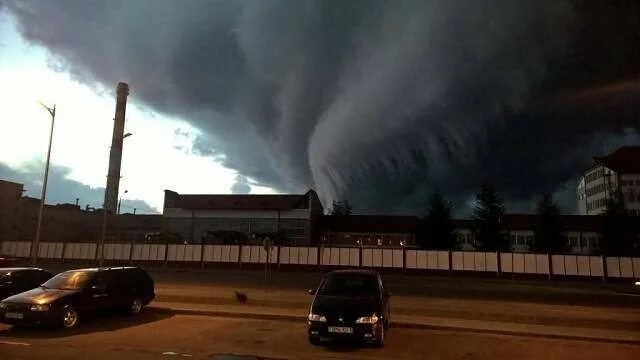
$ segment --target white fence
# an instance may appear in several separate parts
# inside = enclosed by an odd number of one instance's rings
[[[205,245],[109,243],[104,245],[104,259],[109,261],[130,262],[148,261],[153,262],[199,264],[263,264],[267,262],[283,267],[294,266],[307,266],[345,268],[373,268],[382,269],[467,272],[591,277],[596,278],[640,278],[640,258],[516,253],[445,251],[409,249],[329,247],[272,247],[268,255],[263,246],[247,245]],[[60,243],[44,242],[39,245],[38,258],[54,260],[95,260],[98,255],[97,245],[93,243]],[[30,256],[31,242],[1,242],[0,256],[26,258]]]

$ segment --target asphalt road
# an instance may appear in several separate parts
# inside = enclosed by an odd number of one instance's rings
[[[304,322],[273,321],[177,315],[149,309],[138,317],[113,314],[84,321],[80,329],[71,332],[47,329],[15,329],[0,325],[0,359],[50,360],[63,359],[67,360],[82,359],[100,360],[105,359],[234,359],[223,355],[230,354],[250,355],[246,359],[264,358],[271,359],[514,359],[588,359],[593,358],[640,359],[640,345],[566,340],[447,331],[440,331],[392,328],[388,333],[386,347],[379,349],[346,344],[316,347],[308,344]]]

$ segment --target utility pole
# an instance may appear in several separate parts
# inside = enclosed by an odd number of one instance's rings
[[[48,174],[49,170],[54,126],[55,119],[56,105],[51,108],[41,103],[39,104],[48,111],[51,116],[51,124],[45,170],[40,204],[35,237],[32,243],[31,250],[31,260],[32,266],[36,266],[38,257],[40,236],[41,236],[41,230],[43,218],[43,213],[45,205],[46,194],[48,179]]]

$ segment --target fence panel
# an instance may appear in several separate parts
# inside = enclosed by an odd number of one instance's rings
[[[504,273],[512,273],[513,271],[513,254],[511,253],[500,253],[500,257],[501,271]]]
[[[16,250],[15,255],[16,257],[25,258],[30,257],[31,243],[32,242],[17,242],[16,245]]]
[[[486,252],[488,253],[485,253],[486,265],[486,271],[491,272],[497,272],[498,270],[498,258],[497,253],[490,252]]]
[[[393,253],[392,249],[382,249],[382,258],[383,262],[382,266],[385,267],[393,267]]]
[[[356,248],[353,248],[349,249],[349,265],[353,267],[359,267],[360,265],[360,249]]]
[[[401,249],[393,249],[392,252],[392,266],[395,268],[403,268],[404,266],[404,259],[403,250]]]
[[[528,274],[536,274],[537,272],[537,263],[536,254],[524,254],[524,272]]]
[[[583,276],[591,276],[590,263],[590,261],[589,256],[577,256],[576,259],[577,265],[578,275]]]
[[[621,276],[620,271],[620,269],[619,258],[615,257],[607,257],[605,261],[606,262],[607,274],[608,277],[612,277],[616,278]]]
[[[452,270],[457,271],[464,270],[464,259],[463,252],[458,251],[454,251],[451,255],[451,262]]]
[[[407,269],[416,269],[417,267],[418,250],[407,250],[406,252],[406,256],[405,260]]]
[[[435,267],[437,264],[437,254],[434,253],[429,251],[423,250],[417,250],[416,253],[416,267],[419,269],[428,269],[429,259],[430,255],[433,259],[433,263]]]
[[[474,271],[475,269],[475,257],[474,252],[463,252],[463,270],[468,271]]]
[[[427,251],[426,254],[426,268],[430,269],[434,269],[434,270],[439,268],[439,252],[437,251]],[[447,257],[447,263],[448,261],[448,255]]]
[[[383,258],[382,249],[372,249],[372,266],[375,267],[381,268],[383,264]]]
[[[634,274],[634,276],[636,279],[640,279],[640,258],[633,258],[632,262]]]
[[[512,254],[513,260],[513,272],[516,273],[525,273],[525,259],[524,254],[520,253],[514,253]]]
[[[589,259],[589,264],[591,276],[593,276],[602,277],[603,275],[602,258],[598,256],[590,256]]]
[[[475,252],[474,254],[473,252],[474,258],[474,266],[473,271],[483,272],[487,271],[486,257],[487,253],[483,252]]]
[[[313,248],[309,247],[311,248],[307,248],[307,257],[306,264],[311,265],[317,265],[318,263],[318,248]]]
[[[437,254],[438,254],[437,263],[437,269],[440,270],[446,270],[446,271],[450,270],[449,257],[449,252],[447,251],[438,251]]]
[[[536,254],[536,268],[537,274],[549,274],[549,258],[547,254]]]
[[[573,255],[565,255],[564,257],[565,263],[565,267],[566,275],[568,275],[573,276],[578,275],[577,260],[577,256]]]
[[[632,258],[628,257],[621,257],[619,258],[620,266],[620,276],[624,278],[633,278]]]
[[[339,265],[344,266],[349,266],[350,264],[350,249],[348,248],[340,248],[339,251]]]
[[[564,255],[552,255],[552,265],[553,275],[566,275],[565,267],[564,262]]]

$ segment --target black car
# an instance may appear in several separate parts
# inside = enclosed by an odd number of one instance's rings
[[[10,296],[16,294],[38,287],[38,286],[51,278],[53,274],[45,270],[38,268],[0,268],[0,300]]]
[[[346,338],[373,342],[378,346],[382,346],[385,338],[385,332],[388,328],[390,311],[389,301],[390,293],[385,289],[380,275],[376,271],[353,270],[342,270],[329,273],[322,280],[317,290],[309,290],[309,293],[315,295],[308,316],[308,334],[310,343],[316,345],[325,339],[341,339]]]
[[[139,313],[145,305],[149,304],[155,297],[153,279],[143,270],[136,267],[112,267],[108,268],[99,268],[72,270],[58,274],[37,288],[9,297],[0,302],[0,321],[11,325],[57,325],[72,329],[78,325],[80,317],[87,313],[116,308],[126,309],[133,314]]]

